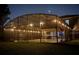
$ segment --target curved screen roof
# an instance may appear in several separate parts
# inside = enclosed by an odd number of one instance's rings
[[[51,28],[56,27],[56,22],[53,21],[57,20],[60,21],[62,23],[64,22],[60,19],[62,18],[60,18],[56,15],[48,14],[43,14],[39,13],[37,14],[28,14],[20,16],[19,16],[15,18],[9,22],[8,23],[5,27],[6,28],[14,28],[12,27],[21,28],[29,28],[29,26],[33,26],[33,27],[37,28],[41,26],[43,28]],[[57,25],[60,26],[62,25]]]

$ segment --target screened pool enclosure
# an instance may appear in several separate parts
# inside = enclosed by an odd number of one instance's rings
[[[65,25],[63,20],[59,17],[57,15],[47,14],[28,14],[20,16],[19,16],[10,21],[6,24],[4,29],[5,33],[5,39],[6,37],[8,41],[19,42],[44,42],[57,43],[63,41],[65,41],[65,33],[69,28],[69,27]]]

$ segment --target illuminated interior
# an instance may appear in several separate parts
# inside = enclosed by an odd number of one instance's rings
[[[19,16],[15,18],[6,24],[4,29],[5,33],[5,38],[8,38],[8,40],[16,42],[21,42],[19,41],[23,42],[21,41],[26,42],[45,42],[56,43],[61,41],[62,39],[64,42],[65,38],[65,31],[69,29],[71,29],[66,25],[65,25],[63,20],[59,17],[57,15],[45,14],[28,14],[20,16]]]

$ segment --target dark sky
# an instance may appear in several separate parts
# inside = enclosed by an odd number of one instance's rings
[[[60,4],[56,5],[52,4],[46,4],[48,5],[44,4],[37,4],[39,5],[35,4],[37,5],[33,4],[28,4],[30,5],[26,4],[22,4],[16,5],[18,4],[11,5],[10,3],[9,7],[11,12],[11,19],[24,14],[33,13],[50,13],[47,11],[51,10],[51,13],[54,14],[61,16],[66,15],[70,15],[79,14],[79,5],[77,4],[68,5],[66,4],[67,5]],[[41,2],[42,2],[42,1],[41,0]]]

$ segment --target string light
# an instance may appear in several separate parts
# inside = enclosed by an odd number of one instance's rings
[[[14,26],[13,28],[15,29],[17,27]]]
[[[52,21],[54,22],[58,21],[56,20],[56,19]]]
[[[32,27],[35,25],[31,23],[31,24],[28,25]]]
[[[44,25],[44,22],[42,21],[41,20],[40,25]]]
[[[10,28],[10,31],[14,31],[13,27],[11,30]]]

